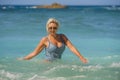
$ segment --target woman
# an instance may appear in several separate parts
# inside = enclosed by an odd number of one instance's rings
[[[48,35],[42,38],[40,42],[34,51],[28,55],[21,59],[26,60],[28,60],[32,58],[37,55],[45,48],[46,53],[46,57],[45,61],[53,61],[57,59],[61,59],[62,53],[64,52],[65,48],[66,45],[74,54],[76,54],[83,63],[87,63],[87,59],[84,58],[80,53],[72,44],[68,38],[63,34],[57,34],[57,31],[59,27],[59,24],[57,20],[53,18],[50,18],[47,23],[46,26],[46,30],[47,28]]]

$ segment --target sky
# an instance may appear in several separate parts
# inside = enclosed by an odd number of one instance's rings
[[[0,5],[46,5],[51,4],[55,2],[65,5],[120,5],[120,0],[0,0]]]

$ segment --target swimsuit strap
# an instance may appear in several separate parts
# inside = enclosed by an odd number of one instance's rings
[[[65,42],[62,36],[62,34],[60,34],[60,38],[63,44],[64,43],[65,45]]]

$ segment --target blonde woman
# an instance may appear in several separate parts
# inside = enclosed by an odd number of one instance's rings
[[[69,39],[63,34],[57,34],[57,32],[59,28],[59,23],[56,19],[52,18],[50,18],[47,23],[46,25],[46,29],[48,33],[48,35],[42,38],[40,42],[33,52],[21,59],[26,60],[27,60],[31,59],[37,55],[45,48],[46,54],[45,62],[46,61],[53,61],[57,59],[61,59],[62,55],[63,51],[64,53],[65,47],[66,45],[77,57],[78,55],[78,57],[83,63],[87,63],[87,59],[84,58],[80,53],[73,45]]]

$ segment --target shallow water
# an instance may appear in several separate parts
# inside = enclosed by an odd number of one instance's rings
[[[74,7],[70,6],[72,7],[65,9],[27,9],[23,8],[5,9],[0,8],[0,56],[0,80],[119,80],[120,70],[120,25],[119,21],[120,17],[120,10],[109,9],[105,7]],[[67,47],[64,53],[63,52],[62,60],[59,60],[52,63],[43,63],[45,51],[44,50],[37,56],[31,60],[29,61],[21,61],[17,60],[17,58],[22,57],[32,52],[39,42],[42,37],[47,35],[45,28],[46,20],[51,17],[55,17],[59,20],[61,24],[58,33],[64,33],[78,49],[84,57],[85,57],[89,60],[89,64],[83,64],[75,55],[70,52],[68,48]]]

